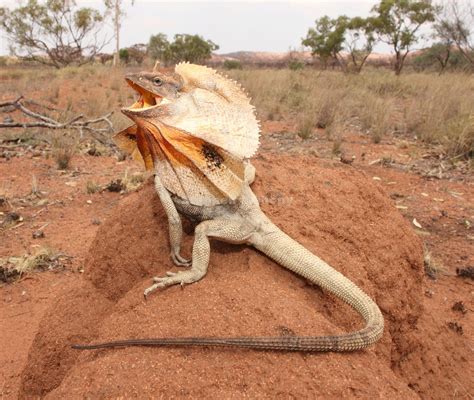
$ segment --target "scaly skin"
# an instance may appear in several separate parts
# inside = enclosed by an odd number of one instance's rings
[[[334,336],[288,337],[246,337],[224,338],[202,337],[134,339],[87,345],[74,345],[75,349],[94,349],[130,346],[221,346],[240,347],[263,350],[304,351],[333,351],[338,352],[360,350],[376,342],[383,335],[384,321],[380,310],[370,297],[348,279],[280,230],[261,210],[257,199],[249,187],[254,175],[253,167],[248,163],[246,183],[241,195],[235,202],[211,207],[194,206],[185,201],[170,194],[162,185],[159,178],[155,175],[155,186],[169,219],[170,230],[171,256],[177,265],[183,265],[188,261],[179,255],[182,234],[180,218],[178,212],[192,219],[202,221],[196,226],[191,268],[177,273],[168,272],[166,277],[154,277],[154,284],[145,291],[145,297],[157,289],[177,284],[188,284],[198,281],[206,275],[210,254],[209,237],[233,243],[246,243],[253,246],[284,267],[329,291],[353,307],[364,319],[366,323],[365,328],[352,333]]]
[[[189,64],[178,64],[173,72],[138,73],[127,76],[127,81],[141,95],[137,103],[122,111],[137,124],[115,135],[125,148],[133,154],[139,150],[146,166],[155,168],[155,186],[169,221],[171,257],[176,265],[191,267],[178,273],[168,272],[166,277],[154,277],[154,284],[144,291],[145,297],[157,289],[177,284],[191,284],[206,276],[210,255],[209,237],[233,243],[246,243],[253,246],[284,267],[329,291],[352,306],[365,320],[366,326],[357,332],[335,336],[294,337],[180,338],[135,339],[97,344],[72,346],[77,349],[92,349],[129,346],[174,346],[189,345],[212,346],[234,346],[266,350],[309,351],[351,351],[361,349],[376,342],[383,334],[384,320],[378,306],[356,285],[281,231],[262,213],[257,199],[250,188],[256,172],[247,160],[258,148],[259,129],[250,100],[238,85],[206,67]],[[180,214],[200,222],[196,228],[191,262],[180,255],[182,232]]]

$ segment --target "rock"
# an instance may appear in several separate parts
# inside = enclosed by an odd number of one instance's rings
[[[33,240],[34,239],[44,238],[45,236],[44,232],[41,230],[37,230],[32,233]]]
[[[121,179],[116,179],[118,180],[111,181],[106,187],[107,190],[111,192],[120,192],[125,189]]]

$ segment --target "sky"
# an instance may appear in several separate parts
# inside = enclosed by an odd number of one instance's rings
[[[162,32],[170,38],[177,33],[198,34],[217,43],[220,47],[217,53],[222,54],[237,51],[262,51],[283,52],[301,48],[301,39],[306,35],[308,28],[314,25],[314,21],[324,15],[335,17],[344,14],[348,16],[367,16],[377,0],[307,0],[267,1],[263,0],[231,1],[222,0],[218,1],[179,1],[135,0],[133,7],[131,0],[121,0],[126,14],[121,31],[121,47],[126,47],[136,43],[147,43],[150,35]],[[80,6],[103,9],[103,0],[76,0]],[[8,54],[8,42],[0,31],[0,54]],[[0,0],[0,6],[15,7],[20,2],[17,0]],[[389,52],[389,48],[381,43],[375,50],[381,52]],[[110,24],[103,30],[112,36],[112,28]],[[112,52],[112,43],[104,50]]]

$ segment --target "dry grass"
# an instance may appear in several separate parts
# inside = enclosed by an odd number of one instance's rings
[[[446,272],[446,270],[444,266],[436,260],[433,257],[430,251],[425,247],[424,250],[424,266],[425,272],[430,278],[435,279],[439,276],[438,275]]]
[[[30,68],[8,67],[0,69],[0,92],[9,98],[13,98],[20,95],[24,95],[40,102],[55,106],[65,112],[64,118],[73,115],[84,114],[88,117],[97,117],[126,105],[133,99],[133,94],[123,79],[125,71],[96,65],[98,66],[69,67],[59,70],[52,68]],[[118,129],[128,125],[127,119],[117,111],[112,118]]]
[[[363,131],[368,133],[374,143],[380,143],[384,135],[393,133],[394,127],[390,120],[395,116],[395,111],[391,100],[380,97],[368,96],[367,98],[365,107],[361,107],[358,113],[359,126]]]
[[[125,193],[132,192],[138,190],[146,179],[148,174],[145,172],[130,172],[128,168],[124,171],[124,175],[119,179]]]
[[[426,142],[442,144],[449,155],[468,158],[474,156],[474,86],[472,77],[459,74],[449,74],[436,79],[428,80],[426,75],[418,76],[416,82],[422,86],[416,96],[407,100],[405,110],[406,129]],[[410,76],[411,80],[415,78]]]
[[[97,183],[94,181],[88,180],[86,184],[86,193],[88,194],[92,194],[100,192],[102,190],[102,186]]]
[[[399,77],[386,70],[366,69],[359,75],[346,75],[336,71],[321,71],[308,68],[302,70],[245,69],[224,71],[231,77],[241,82],[253,99],[261,120],[282,120],[294,123],[296,134],[307,138],[316,127],[331,130],[343,128],[369,135],[374,142],[379,142],[389,134],[410,135],[428,143],[441,145],[448,156],[455,158],[472,158],[474,154],[474,76],[458,72],[441,75],[426,73],[406,73]],[[101,66],[87,66],[82,68],[72,67],[57,71],[53,69],[4,67],[0,72],[0,92],[13,96],[24,94],[37,100],[46,102],[64,110],[64,118],[82,113],[89,117],[95,117],[114,110],[112,120],[116,129],[122,129],[131,123],[117,110],[133,101],[134,95],[123,80],[123,75],[128,71]]]
[[[314,125],[314,120],[310,118],[305,118],[307,119],[304,119],[298,123],[297,131],[297,135],[303,139],[307,139],[311,137],[313,130],[315,123]]]
[[[70,162],[77,149],[77,139],[66,133],[64,134],[57,134],[53,137],[52,142],[52,155],[54,159],[59,170],[67,170],[70,166]]]
[[[148,175],[146,172],[130,172],[129,168],[126,168],[125,172],[120,178],[112,180],[107,184],[102,185],[92,180],[88,180],[86,183],[86,187],[85,189],[87,194],[92,194],[100,192],[106,190],[113,192],[127,193],[132,192],[138,190],[146,179]]]
[[[19,278],[26,273],[39,270],[42,271],[49,270],[53,270],[64,266],[65,259],[70,258],[48,247],[38,247],[30,254],[25,254],[21,256],[15,257],[0,258],[0,281],[6,282],[10,282],[17,278]]]
[[[276,115],[297,123],[299,127],[298,134],[302,131],[301,126],[307,126],[308,121],[314,121],[315,126],[327,129],[344,121],[346,129],[358,130],[371,136],[372,140],[377,143],[387,134],[405,134],[418,138],[427,143],[442,145],[446,154],[452,157],[473,158],[474,151],[474,76],[461,73],[451,73],[440,76],[432,74],[408,73],[398,77],[385,70],[367,70],[359,75],[345,75],[339,72],[306,69],[302,71],[278,70],[257,70],[227,71],[227,73],[242,83],[246,87],[253,99],[261,119],[271,116],[274,120]]]

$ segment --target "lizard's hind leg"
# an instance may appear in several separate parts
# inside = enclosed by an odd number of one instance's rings
[[[206,275],[210,257],[210,245],[209,238],[211,237],[224,241],[234,243],[246,243],[255,229],[246,222],[219,219],[214,220],[208,220],[200,223],[195,230],[195,238],[192,253],[192,265],[190,269],[177,272],[167,272],[166,277],[156,277],[153,279],[155,283],[144,291],[145,297],[157,289],[177,284],[183,285],[198,281]]]

